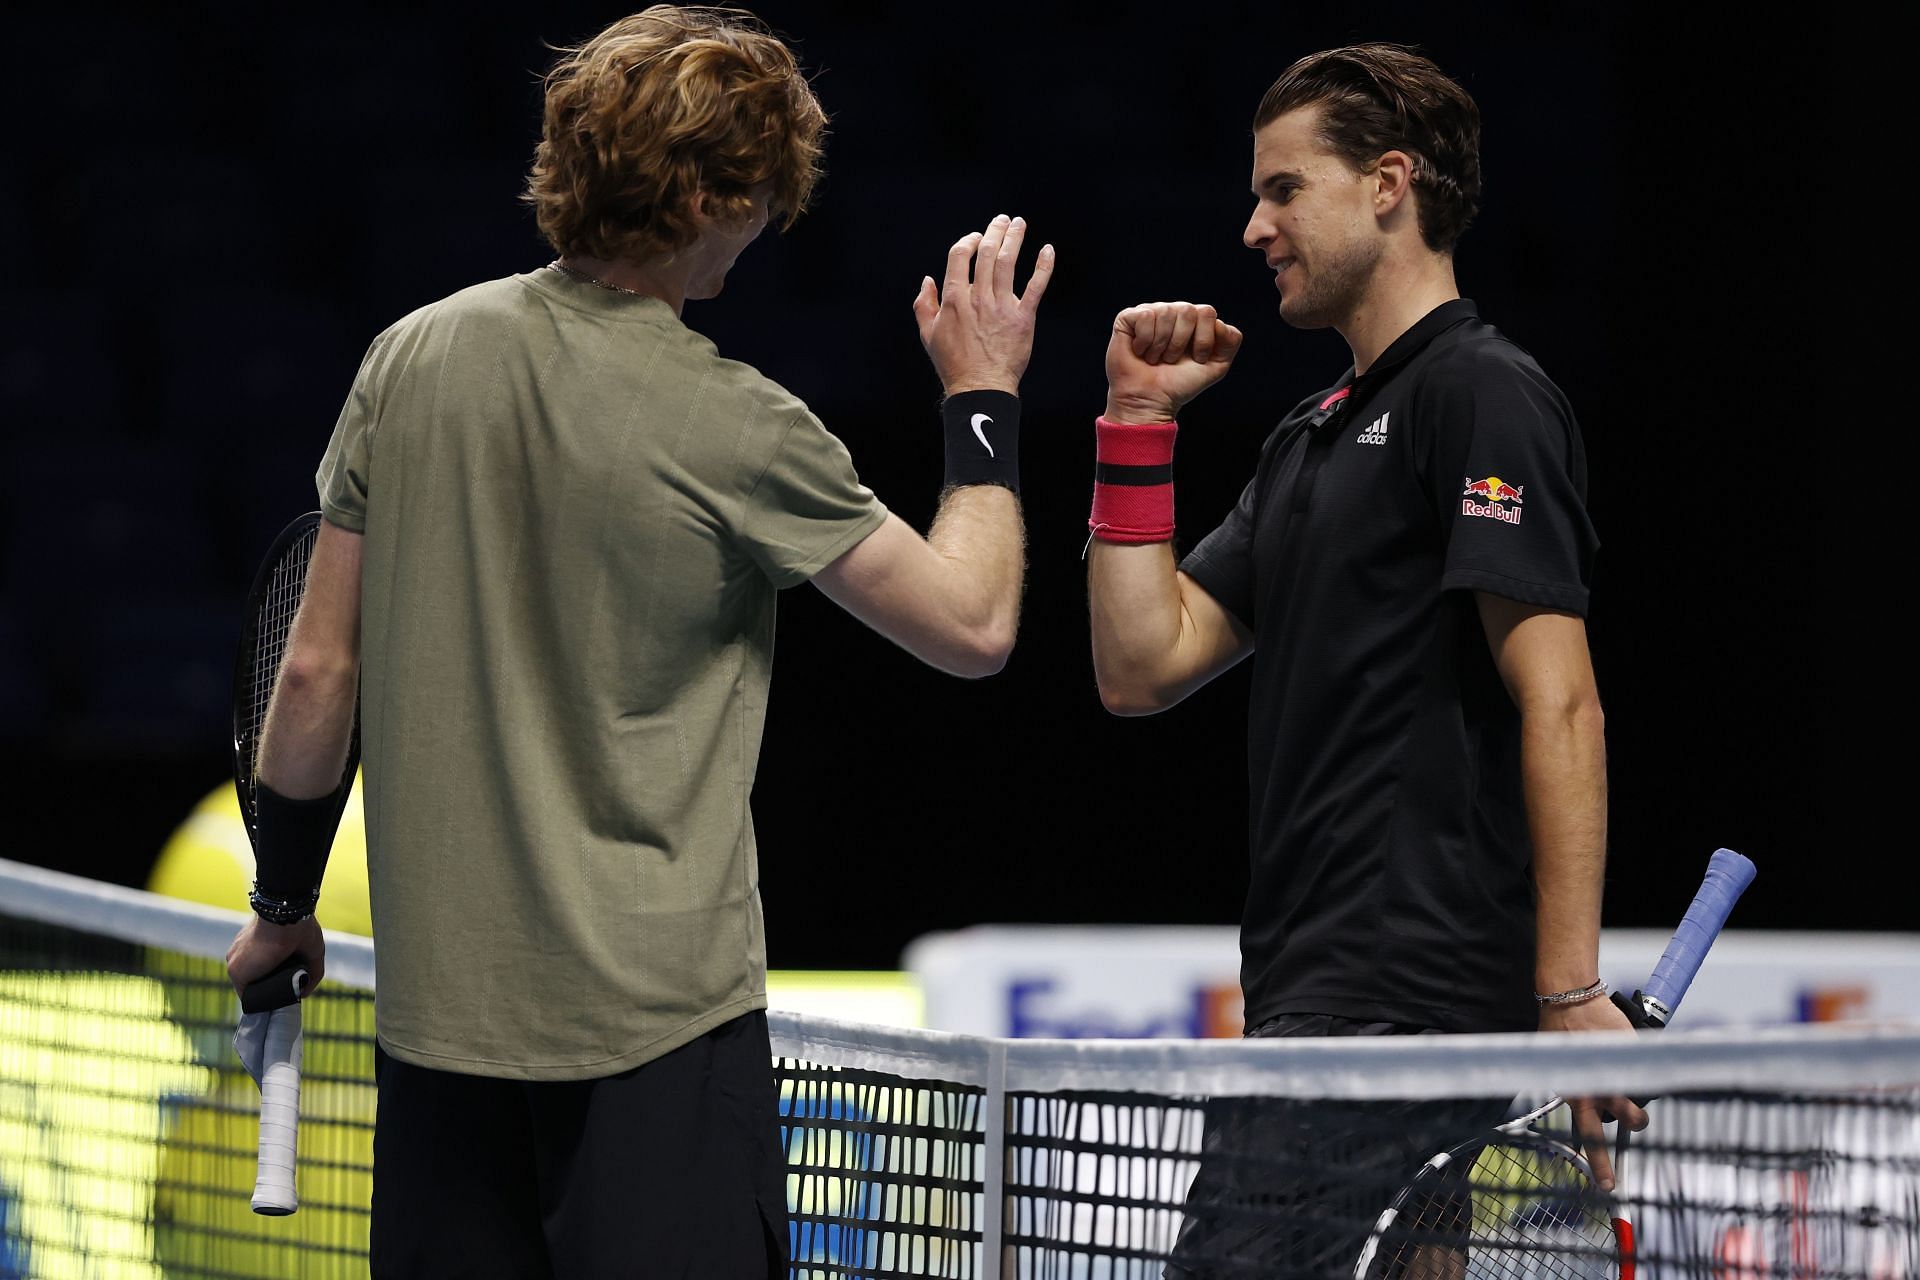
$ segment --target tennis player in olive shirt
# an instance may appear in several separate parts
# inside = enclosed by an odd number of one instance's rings
[[[809,581],[871,627],[936,667],[971,678],[999,671],[1014,641],[1023,571],[1017,392],[1054,255],[1043,247],[1024,296],[1012,287],[1026,225],[1003,216],[951,246],[941,286],[924,279],[913,312],[943,387],[948,490],[925,538],[891,514],[858,479],[847,450],[797,398],[683,324],[684,301],[718,296],[730,266],[772,219],[789,223],[808,203],[825,117],[786,46],[743,15],[661,6],[622,20],[561,58],[546,80],[545,123],[527,194],[557,260],[427,305],[377,337],[363,362],[317,476],[324,522],[263,745],[260,860],[251,920],[229,954],[230,977],[240,986],[298,952],[319,974],[322,938],[312,914],[330,832],[314,819],[339,778],[358,691],[379,990],[372,1259],[374,1275],[784,1276],[788,1229],[765,1014],[765,956],[749,806],[768,692],[776,592]]]

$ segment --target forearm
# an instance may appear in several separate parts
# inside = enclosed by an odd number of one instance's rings
[[[325,940],[312,914],[341,808],[333,797],[342,784],[357,705],[358,665],[357,641],[330,654],[311,637],[328,631],[318,627],[304,638],[298,618],[272,696],[261,744],[256,814],[254,890],[248,900],[258,914],[247,922],[227,953],[228,974],[237,991],[267,974],[290,955],[303,956],[308,971],[301,997],[310,994],[324,973]],[[357,635],[357,616],[346,633]]]
[[[1604,722],[1597,700],[1581,699],[1568,705],[1526,709],[1522,713],[1522,762],[1524,793],[1534,851],[1533,870],[1537,903],[1536,990],[1545,994],[1585,987],[1597,978],[1607,827]]]
[[[1016,634],[1024,565],[1023,527],[1018,498],[1005,487],[974,484],[948,491],[930,533],[924,537],[896,515],[813,578],[815,586],[867,625],[929,665],[966,679],[996,674],[1007,662]]]
[[[260,781],[291,801],[327,796],[338,788],[346,761],[355,712],[358,683],[358,658],[321,657],[302,650],[296,633],[273,694],[262,739],[258,769]]]
[[[1088,588],[1094,667],[1103,702],[1118,714],[1136,714],[1162,709],[1167,670],[1176,665],[1187,630],[1175,558],[1170,541],[1129,545],[1094,541],[1089,550]]]
[[[1003,486],[982,484],[950,489],[944,496],[926,541],[942,562],[944,579],[938,600],[948,610],[953,631],[978,637],[985,648],[1011,650],[1017,632],[1025,570],[1023,518],[1018,496]]]

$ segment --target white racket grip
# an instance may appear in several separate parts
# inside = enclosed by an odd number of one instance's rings
[[[265,1065],[261,1075],[261,1098],[256,1185],[251,1203],[254,1213],[280,1217],[296,1212],[295,1156],[298,1125],[302,1047],[301,1006],[297,1003],[275,1010],[267,1027]]]

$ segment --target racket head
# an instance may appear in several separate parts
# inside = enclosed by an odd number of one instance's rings
[[[1570,1122],[1557,1100],[1428,1160],[1375,1223],[1354,1269],[1355,1280],[1516,1280],[1632,1280],[1630,1246],[1625,1254],[1615,1199],[1594,1182],[1590,1166],[1570,1141]]]
[[[258,848],[258,759],[269,704],[286,652],[288,639],[304,593],[307,572],[319,534],[322,513],[313,510],[294,519],[277,536],[261,562],[247,596],[234,671],[233,698],[233,777],[243,821],[251,843]],[[338,797],[343,810],[360,757],[358,706]]]

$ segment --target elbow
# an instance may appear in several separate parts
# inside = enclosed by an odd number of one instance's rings
[[[1604,715],[1596,690],[1589,687],[1582,691],[1568,696],[1561,704],[1561,715],[1570,725],[1592,734],[1604,735]]]
[[[1101,704],[1111,714],[1122,717],[1138,717],[1152,715],[1164,710],[1173,704],[1173,700],[1146,686],[1124,682],[1105,677],[1096,678]]]
[[[1538,697],[1522,704],[1520,708],[1523,720],[1546,726],[1556,726],[1568,732],[1588,736],[1604,737],[1604,714],[1596,691],[1590,687],[1563,691],[1551,697]]]
[[[1100,642],[1096,635],[1093,654],[1094,673],[1101,704],[1112,715],[1123,717],[1139,717],[1152,715],[1167,709],[1181,700],[1185,693],[1171,688],[1156,664],[1134,658]]]
[[[999,674],[1009,662],[1015,643],[1015,630],[1010,626],[991,626],[973,632],[968,635],[950,670],[955,674],[970,679],[980,679]]]
[[[277,676],[276,695],[304,701],[328,699],[345,689],[351,689],[357,680],[357,663],[349,656],[305,650],[289,654]]]

